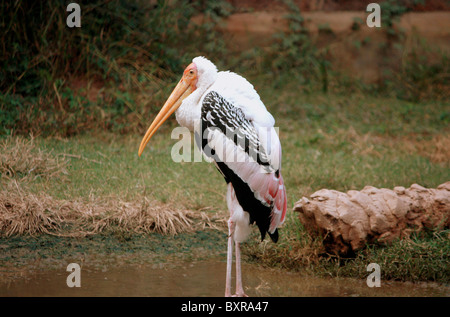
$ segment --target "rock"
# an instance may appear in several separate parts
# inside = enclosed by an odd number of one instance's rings
[[[346,193],[333,190],[322,189],[312,194],[310,198],[302,197],[294,206],[294,211],[299,212],[299,219],[310,235],[323,237],[323,242],[327,252],[344,256],[348,256],[363,248],[369,243],[390,243],[395,239],[409,236],[412,232],[427,229],[442,229],[450,227],[450,181],[440,185],[435,189],[426,188],[417,184],[413,184],[408,188],[397,186],[393,190],[384,188],[379,189],[372,186],[366,186],[361,191],[351,190]]]

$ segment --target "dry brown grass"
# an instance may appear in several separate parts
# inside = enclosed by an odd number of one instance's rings
[[[213,220],[204,212],[195,212],[176,208],[170,205],[151,200],[143,196],[137,201],[126,201],[117,197],[98,197],[92,196],[70,200],[58,200],[44,192],[34,193],[28,188],[38,178],[53,181],[57,179],[61,180],[67,175],[68,157],[80,157],[75,155],[63,154],[58,154],[40,149],[35,143],[33,137],[29,139],[21,137],[10,137],[0,140],[0,236],[7,237],[18,234],[34,235],[42,233],[60,236],[85,236],[112,230],[117,230],[141,234],[157,232],[162,234],[173,235],[182,232],[209,227],[216,228],[220,221]]]
[[[340,129],[334,134],[330,134],[320,131],[326,141],[332,144],[339,140],[344,140],[351,144],[354,154],[374,156],[379,158],[383,157],[383,150],[394,149],[402,153],[414,153],[427,158],[433,163],[450,164],[450,134],[444,130],[442,134],[435,135],[430,138],[419,137],[416,135],[404,135],[395,137],[379,135],[371,133],[360,134],[351,126],[347,129]]]
[[[90,197],[85,200],[57,200],[44,193],[33,194],[26,190],[20,182],[13,180],[7,184],[6,188],[0,189],[0,236],[8,237],[21,234],[33,235],[42,233],[60,236],[80,237],[105,232],[109,230],[124,230],[131,233],[145,234],[154,232],[169,235],[200,229],[211,228],[217,229],[222,219],[213,219],[203,212],[195,212],[184,210],[179,210],[145,198],[140,201],[127,202],[117,198],[111,197],[102,198],[96,197]]]
[[[38,177],[41,177],[45,179],[50,179],[67,175],[67,168],[68,160],[64,157],[53,155],[53,153],[44,151],[36,146],[33,136],[29,139],[20,136],[14,137],[10,136],[0,141],[0,175],[3,177],[16,178],[20,178],[24,180],[32,180]]]
[[[413,145],[417,152],[429,158],[432,162],[439,163],[445,163],[450,165],[450,134],[444,134],[440,135],[434,135],[430,141],[423,140],[414,142],[413,141]]]

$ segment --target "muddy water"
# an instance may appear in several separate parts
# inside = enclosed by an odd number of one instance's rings
[[[193,297],[210,296],[223,296],[225,272],[225,263],[217,261],[176,264],[163,264],[132,266],[124,266],[99,270],[92,270],[87,267],[81,267],[81,287],[69,288],[66,283],[66,278],[70,273],[63,269],[30,273],[3,281],[0,285],[0,296],[149,296],[153,297],[164,296],[174,297],[183,296]],[[431,283],[423,283],[419,284],[382,281],[380,288],[369,288],[364,280],[360,280],[345,278],[320,278],[306,277],[296,273],[290,273],[269,269],[264,269],[252,264],[243,264],[244,280],[244,286],[247,294],[253,297],[258,296],[281,296],[288,297],[307,296],[328,297],[343,296],[450,296],[450,288]]]

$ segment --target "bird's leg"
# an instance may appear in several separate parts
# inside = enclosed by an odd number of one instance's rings
[[[232,268],[233,240],[234,228],[234,224],[230,219],[228,222],[229,234],[228,239],[227,260],[226,282],[225,293],[225,297],[230,297],[231,295],[231,282]]]
[[[241,263],[240,248],[240,244],[239,242],[235,242],[235,246],[236,264],[236,292],[235,297],[248,297],[245,293],[243,288],[242,281]]]

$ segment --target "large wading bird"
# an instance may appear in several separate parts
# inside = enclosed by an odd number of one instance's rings
[[[143,138],[138,151],[139,157],[152,136],[168,117],[175,112],[178,123],[193,132],[197,144],[207,160],[214,163],[223,176],[227,184],[226,200],[230,215],[228,226],[229,232],[228,243],[225,296],[231,296],[231,279],[233,244],[235,248],[236,276],[236,296],[246,296],[242,283],[240,243],[246,240],[251,231],[251,225],[256,223],[260,231],[262,241],[267,233],[275,243],[278,239],[278,227],[284,222],[287,204],[285,187],[281,173],[281,145],[274,126],[275,120],[267,110],[253,86],[244,78],[230,71],[219,72],[214,64],[204,57],[196,57],[184,71],[183,76],[154,120]]]

